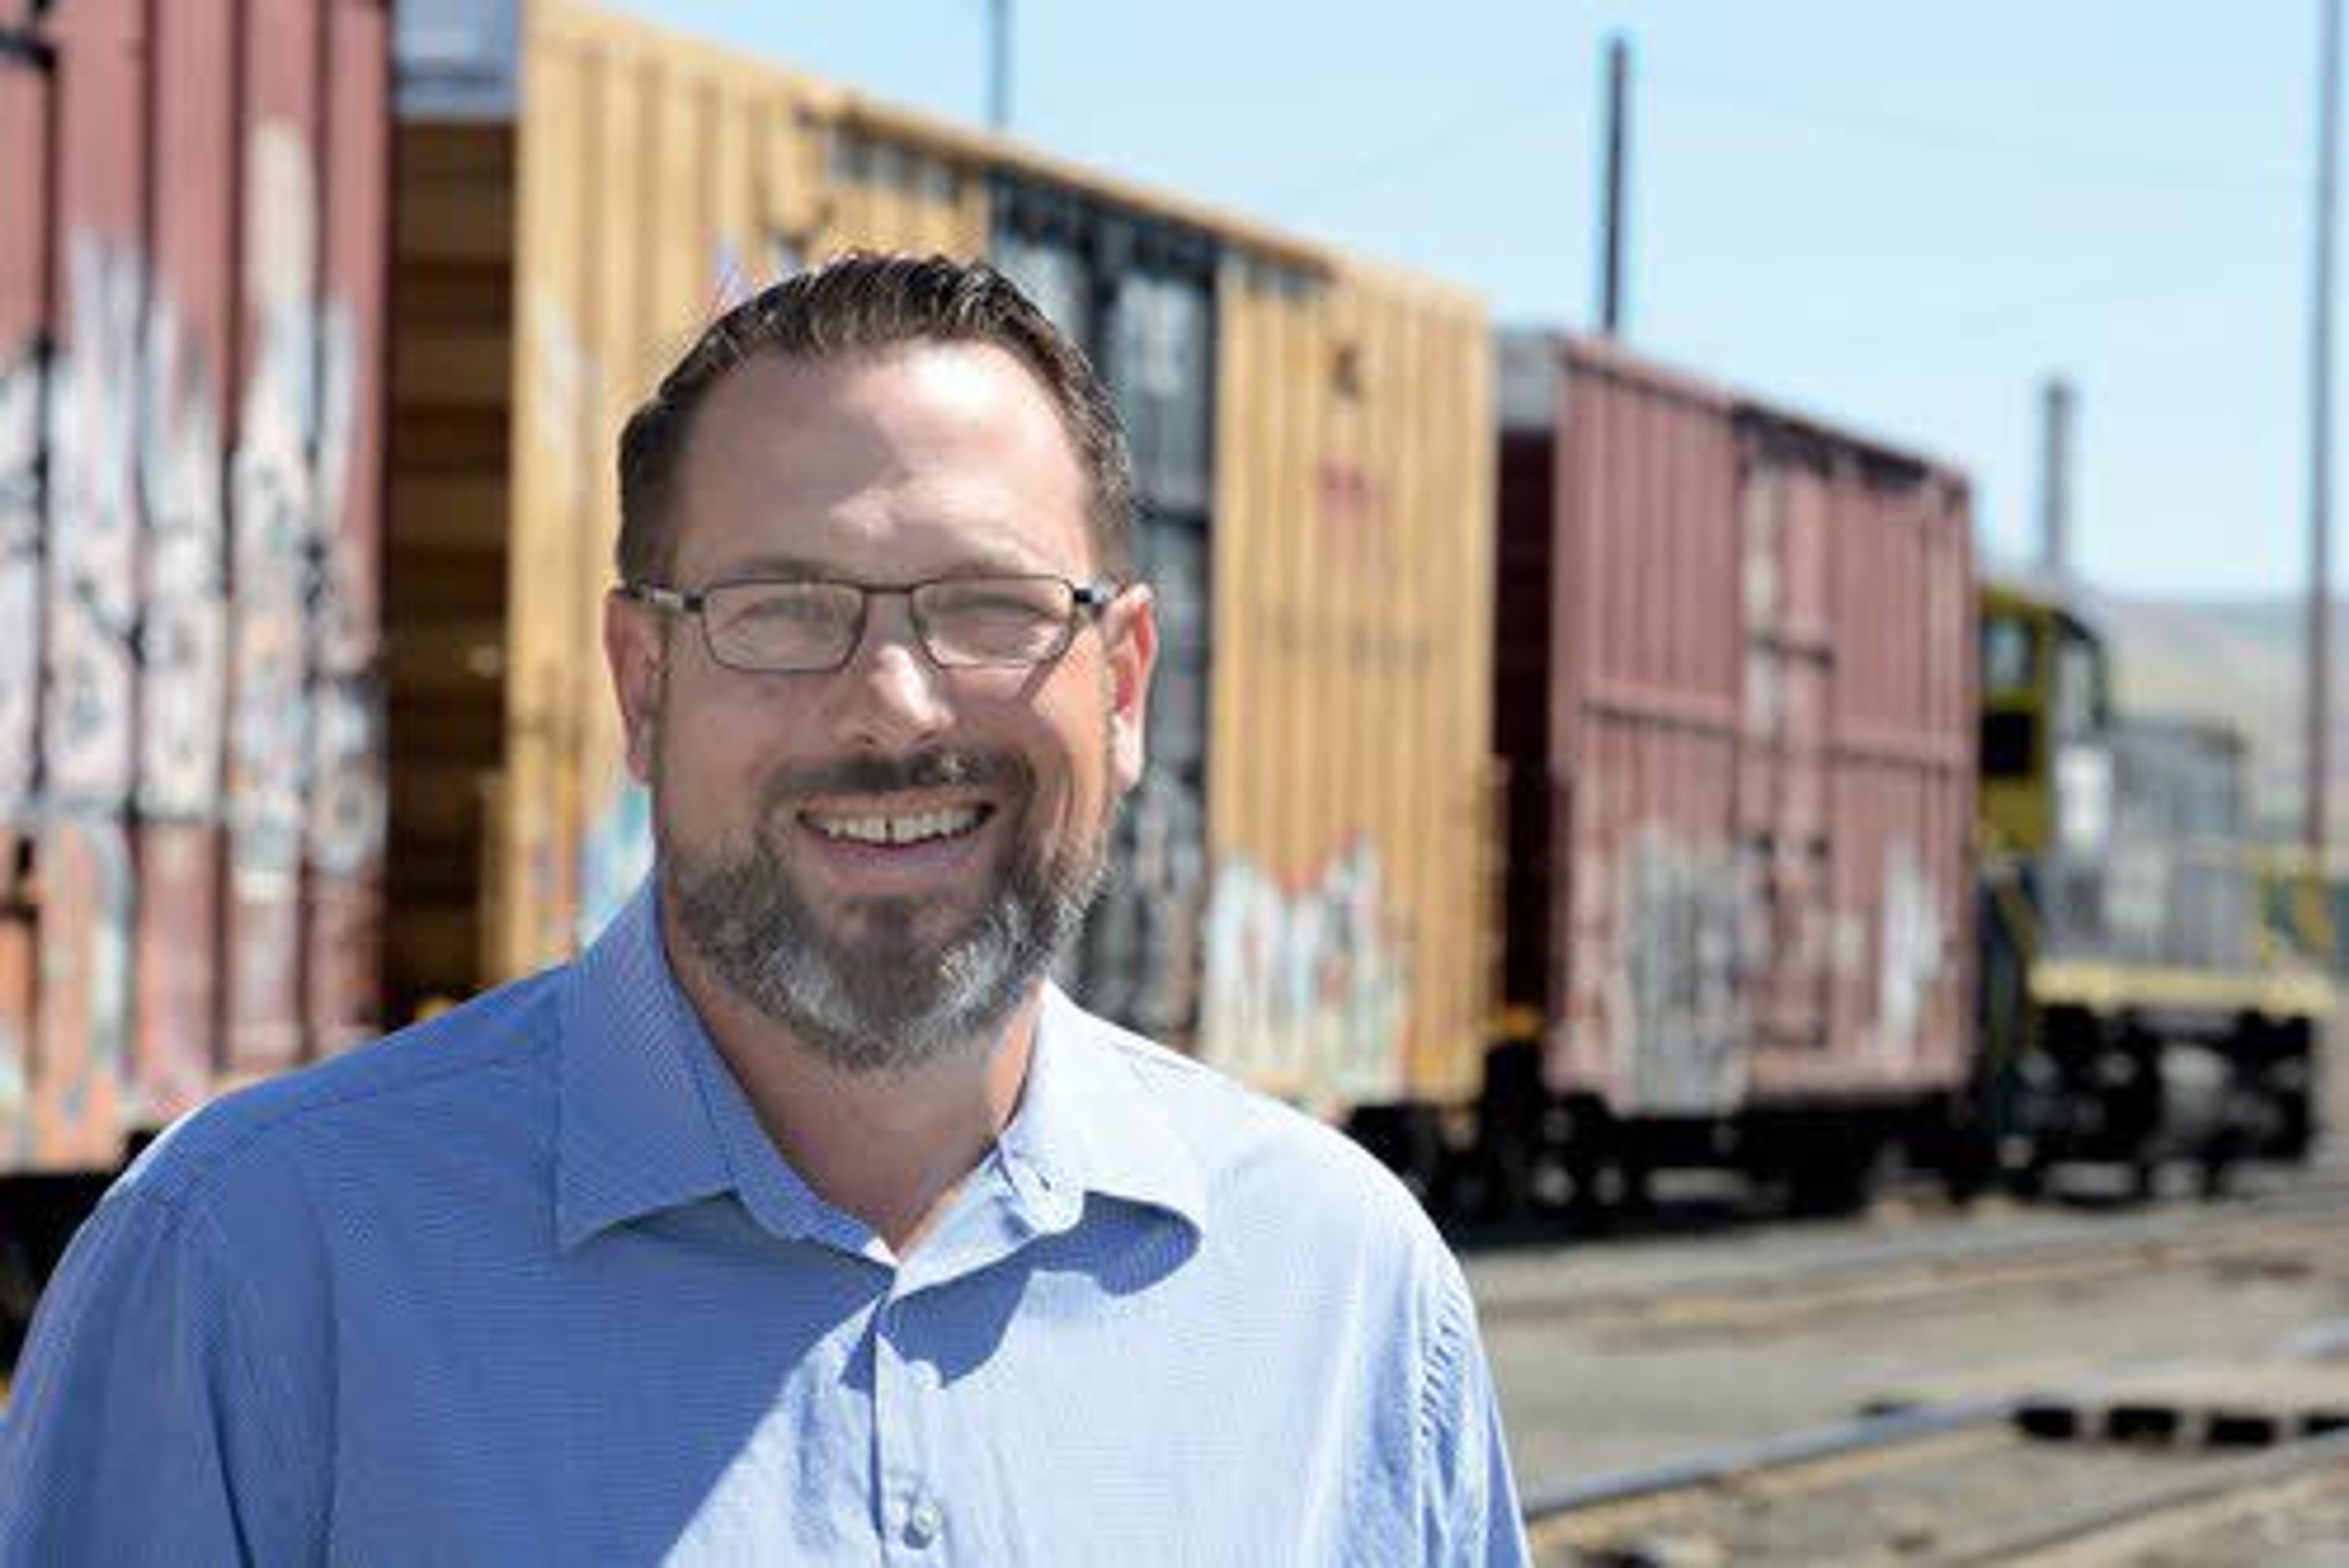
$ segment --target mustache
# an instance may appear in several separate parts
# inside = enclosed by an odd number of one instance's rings
[[[878,794],[944,787],[1022,785],[1031,782],[1032,769],[1021,759],[1009,753],[933,749],[894,756],[864,754],[787,769],[771,778],[765,794],[771,806],[812,794]]]

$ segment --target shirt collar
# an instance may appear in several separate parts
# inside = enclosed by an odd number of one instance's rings
[[[649,877],[571,971],[564,999],[556,1208],[558,1243],[567,1251],[609,1227],[732,1189],[772,1231],[812,1235],[862,1251],[831,1210],[773,1151],[670,970],[662,942],[656,876]],[[1015,1199],[1047,1231],[1073,1225],[1090,1191],[1167,1210],[1199,1231],[1206,1217],[1205,1182],[1195,1160],[1150,1095],[1129,1045],[1048,981],[1019,1108],[997,1145]]]
[[[701,1024],[674,981],[662,949],[655,883],[650,877],[572,969],[563,1001],[556,1214],[559,1243],[567,1250],[610,1226],[726,1190],[735,1185],[687,1051],[701,1040]]]
[[[1197,1231],[1206,1220],[1206,1184],[1195,1154],[1180,1138],[1153,1096],[1134,1053],[1151,1048],[1124,1042],[1116,1028],[1084,1012],[1057,986],[1047,982],[1019,1107],[998,1143],[1007,1171],[1024,1199],[1065,1207],[1070,1198],[1094,1192],[1171,1212]]]

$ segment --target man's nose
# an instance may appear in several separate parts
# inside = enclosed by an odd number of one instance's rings
[[[921,645],[907,601],[902,595],[874,594],[869,600],[861,637],[836,677],[838,714],[845,741],[883,750],[899,748],[933,736],[948,727],[952,715],[945,689],[945,677]]]

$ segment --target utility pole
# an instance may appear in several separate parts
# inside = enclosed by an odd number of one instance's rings
[[[1011,116],[1010,42],[1012,26],[1011,0],[988,0],[989,36],[988,124],[998,134],[1009,134]]]
[[[2339,0],[2322,0],[2318,165],[2311,348],[2309,495],[2311,569],[2307,614],[2307,668],[2305,840],[2307,847],[2321,867],[2329,841],[2331,619],[2329,471],[2331,409],[2331,326],[2340,8]]]
[[[1619,337],[1622,316],[1622,261],[1626,229],[1625,190],[1629,71],[1630,67],[1628,44],[1619,34],[1609,39],[1608,56],[1608,88],[1606,97],[1606,158],[1603,184],[1600,330],[1609,338]]]
[[[2054,581],[2064,582],[2071,576],[2072,454],[2075,395],[2069,381],[2061,376],[2049,376],[2042,385],[2042,456],[2041,567]]]

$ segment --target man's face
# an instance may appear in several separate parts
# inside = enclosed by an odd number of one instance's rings
[[[840,1066],[910,1066],[984,1034],[1016,1005],[1069,938],[1100,879],[1115,802],[1140,776],[1145,691],[1156,635],[1146,589],[1133,588],[1077,635],[1059,659],[1030,668],[938,669],[919,646],[904,597],[873,597],[861,643],[837,671],[786,674],[740,672],[715,662],[701,630],[617,597],[607,607],[605,641],[627,728],[630,770],[652,789],[668,929],[728,990]],[[1085,584],[1100,571],[1087,523],[1088,488],[1072,444],[1040,386],[1015,358],[989,346],[924,344],[827,361],[755,357],[711,389],[696,419],[680,469],[673,585],[691,591],[745,576],[813,577],[885,586],[967,574],[1050,574]]]

